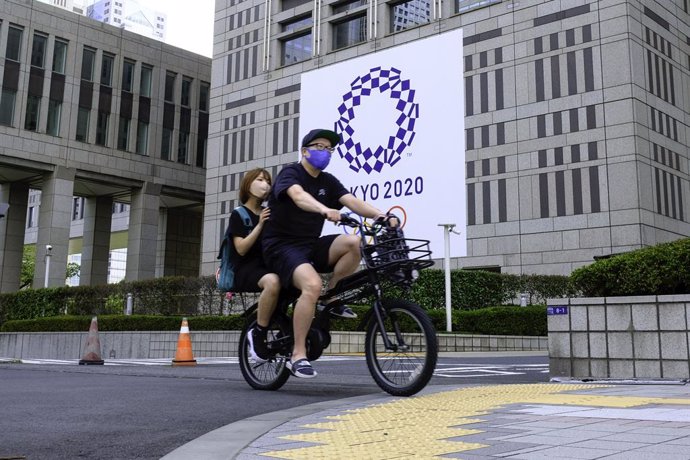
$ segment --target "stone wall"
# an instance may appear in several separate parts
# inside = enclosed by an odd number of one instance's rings
[[[567,307],[568,314],[548,314],[548,337],[551,375],[556,377],[629,379],[690,379],[689,349],[690,295],[668,296],[615,297],[595,298],[550,299],[547,303],[553,313],[556,307]]]

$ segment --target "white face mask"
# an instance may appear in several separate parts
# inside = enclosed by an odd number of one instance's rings
[[[261,200],[266,199],[270,191],[271,187],[261,176],[252,182],[249,190],[251,195],[257,197]]]

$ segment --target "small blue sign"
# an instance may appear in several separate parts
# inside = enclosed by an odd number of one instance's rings
[[[566,306],[552,306],[554,307],[549,306],[548,308],[547,306],[547,315],[567,315],[568,313],[568,307]]]

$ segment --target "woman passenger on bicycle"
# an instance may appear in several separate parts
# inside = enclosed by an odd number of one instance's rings
[[[236,209],[231,213],[229,225],[226,231],[226,236],[230,236],[235,250],[231,252],[231,261],[235,271],[234,287],[237,292],[261,292],[258,302],[257,325],[248,335],[251,356],[257,362],[261,363],[266,362],[269,353],[266,344],[267,331],[272,314],[276,306],[280,290],[279,276],[270,272],[263,261],[262,244],[261,234],[265,223],[270,217],[270,209],[261,205],[270,192],[272,182],[270,174],[265,169],[257,168],[247,172],[242,179],[240,187],[239,198],[249,215],[252,224],[251,228],[244,224],[241,213]]]

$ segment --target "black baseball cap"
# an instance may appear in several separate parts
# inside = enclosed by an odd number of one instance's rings
[[[322,138],[329,140],[331,142],[331,146],[334,146],[341,142],[340,135],[331,130],[323,129],[313,129],[303,138],[301,146],[305,147],[312,143],[315,139]]]

